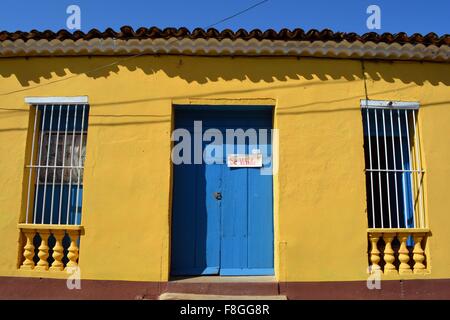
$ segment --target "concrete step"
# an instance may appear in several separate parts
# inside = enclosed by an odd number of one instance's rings
[[[201,277],[196,277],[173,280],[168,282],[165,292],[170,293],[192,294],[230,296],[278,296],[279,293],[278,282],[272,277],[257,276],[253,277],[225,277],[203,276]]]
[[[164,293],[159,296],[159,300],[287,300],[287,297],[283,295],[222,295],[202,294],[180,293]]]

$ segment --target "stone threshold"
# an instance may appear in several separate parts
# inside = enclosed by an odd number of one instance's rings
[[[159,300],[287,300],[287,297],[284,295],[221,295],[199,294],[177,293],[164,293],[159,296]]]
[[[259,283],[272,283],[270,282],[277,283],[275,276],[187,276],[185,277],[171,277],[168,283],[250,283],[254,282]]]

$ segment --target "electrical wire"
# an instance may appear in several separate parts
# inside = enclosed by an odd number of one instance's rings
[[[96,72],[113,66],[125,61],[126,61],[148,54],[144,52],[137,54],[121,59],[117,60],[108,64],[100,66],[90,70],[66,77],[62,79],[54,80],[46,83],[40,84],[35,85],[35,86],[12,91],[3,93],[0,93],[0,96],[4,96],[12,94],[30,90],[41,87],[68,80],[79,76],[84,74],[88,75],[90,73]],[[249,11],[269,1],[270,0],[262,0],[234,14],[220,20],[205,27],[207,29],[232,19]],[[178,39],[174,37],[174,41],[170,42],[171,41],[167,42],[166,47],[172,43],[177,41]]]

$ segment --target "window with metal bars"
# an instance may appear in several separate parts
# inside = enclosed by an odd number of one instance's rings
[[[425,228],[427,223],[425,218],[423,188],[423,177],[425,172],[422,168],[420,145],[420,140],[417,121],[419,104],[411,102],[397,102],[373,100],[362,100],[361,104],[364,129],[364,147],[365,151],[367,203],[368,221],[369,228]]]
[[[83,175],[86,150],[86,142],[88,122],[89,104],[33,104],[32,109],[32,124],[31,151],[28,163],[26,167],[28,178],[27,202],[25,219],[25,223],[44,224],[79,225],[81,221],[82,200],[83,192]]]

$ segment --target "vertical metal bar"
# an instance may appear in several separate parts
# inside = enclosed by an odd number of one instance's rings
[[[387,142],[385,114],[385,110],[384,109],[380,112],[382,112],[383,130],[385,154],[385,159],[386,169],[389,169],[387,153]],[[389,177],[389,173],[387,170],[386,172],[387,192],[388,205],[389,223],[389,227],[392,228],[391,214],[390,197],[390,188]]]
[[[425,228],[425,218],[424,211],[423,196],[421,191],[422,187],[422,170],[420,156],[419,133],[417,129],[416,124],[415,110],[412,110],[414,129],[414,136],[416,156],[417,173],[418,191],[420,214],[419,213],[420,217],[421,226],[419,227]]]
[[[37,171],[36,186],[35,194],[34,209],[34,214],[33,223],[36,224],[37,208],[37,199],[39,190],[39,186],[41,159],[42,154],[43,142],[44,127],[46,116],[46,105],[43,105],[43,113],[41,122],[41,134],[39,148],[38,164],[39,166]],[[40,106],[36,107],[39,108],[39,107]]]
[[[66,152],[67,138],[68,129],[69,115],[69,105],[67,105],[66,108],[65,130],[64,137],[63,152],[63,156],[61,178],[61,188],[59,204],[59,211],[58,224],[61,224],[62,208],[62,202],[63,190],[64,184],[63,186],[65,169],[64,167],[65,165]]]
[[[46,191],[47,187],[48,171],[49,161],[51,145],[51,134],[52,130],[53,118],[54,105],[53,104],[51,105],[50,122],[48,134],[48,139],[47,146],[48,146],[46,162],[45,171],[45,179],[44,186],[43,201],[42,212],[41,223],[44,224],[45,202],[46,204]]]
[[[397,110],[398,117],[397,117],[399,129],[400,146],[401,158],[402,174],[401,172],[402,180],[402,186],[404,206],[404,212],[405,228],[407,228],[407,216],[406,209],[405,207],[407,203],[406,194],[406,188],[405,183],[403,178],[405,174],[403,150],[403,140],[402,136],[401,123],[400,119],[401,115],[400,110]]]
[[[378,130],[377,111],[377,109],[374,109],[375,117],[376,140],[377,150],[378,170],[381,170],[380,161],[379,143],[378,138],[379,137]],[[379,189],[380,203],[381,223],[381,228],[384,228],[383,215],[383,203],[382,198],[381,179],[381,173],[382,172],[378,171],[379,181]]]
[[[54,193],[56,178],[56,170],[58,154],[59,138],[60,127],[61,113],[62,106],[60,104],[59,106],[59,110],[57,126],[57,133],[56,140],[55,155],[54,166],[52,186],[51,204],[50,219],[50,224],[53,224],[53,218],[54,198]]]
[[[75,108],[74,115],[74,120],[72,136],[72,145],[70,157],[69,180],[68,189],[69,187],[68,198],[67,210],[66,219],[66,224],[69,224],[69,212],[70,208],[71,188],[72,179],[73,161],[73,156],[74,152],[76,124],[76,120],[78,105],[75,105],[74,108]]]
[[[83,146],[84,130],[84,125],[85,109],[86,105],[83,105],[82,118],[81,125],[80,144],[79,148],[78,175],[77,187],[76,196],[76,206],[78,206],[79,194],[79,189],[81,177],[81,171],[83,167],[84,169],[84,165],[82,165],[82,150]]]
[[[392,112],[392,108],[390,111],[391,132],[393,154],[393,160],[394,170],[396,170],[397,170],[396,163],[396,154],[395,149],[394,134],[395,136],[394,129]],[[396,206],[397,224],[397,228],[400,228],[399,208],[398,199],[398,191],[397,174],[399,174],[395,171],[394,174],[395,182],[394,180],[395,186],[395,194]]]
[[[35,108],[34,124],[33,128],[32,145],[31,149],[30,164],[28,182],[28,188],[26,214],[26,218],[25,222],[28,223],[30,202],[31,184],[31,178],[33,170],[32,165],[33,165],[34,153],[35,139],[37,123],[37,118],[38,110],[36,106]]]
[[[416,228],[415,213],[414,195],[413,178],[413,171],[412,167],[413,163],[412,162],[411,151],[411,147],[409,131],[409,123],[408,110],[404,110],[407,137],[408,155],[409,159],[410,167],[409,173],[411,178],[411,195],[413,203],[412,202],[413,218],[413,227]]]
[[[370,125],[369,108],[366,108],[366,116],[368,132],[369,155],[369,164],[371,171],[373,168],[372,162],[371,143],[371,134]],[[374,228],[376,227],[375,220],[374,196],[373,187],[373,173],[374,172],[370,171],[371,195],[372,213],[372,226],[370,227]]]

